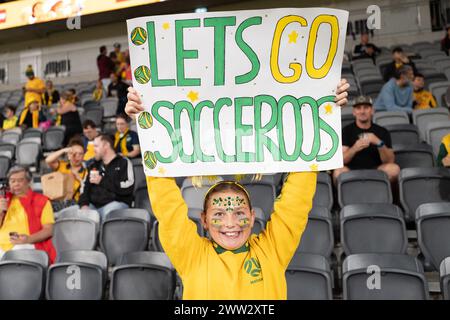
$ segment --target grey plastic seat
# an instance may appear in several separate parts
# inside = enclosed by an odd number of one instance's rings
[[[355,204],[345,206],[340,213],[340,220],[341,242],[346,255],[362,253],[406,253],[408,242],[405,223],[401,209],[392,204]]]
[[[85,110],[84,116],[83,114],[84,119],[88,119],[93,121],[97,126],[101,126],[103,117],[103,109],[99,107],[93,107],[95,106],[89,107],[84,106]]]
[[[116,115],[116,111],[118,106],[118,99],[114,97],[107,97],[109,98],[104,98],[100,100],[100,105],[104,110],[103,118],[113,117]]]
[[[135,186],[134,184],[135,191],[136,191],[141,188],[147,188],[146,177],[143,167],[141,162],[138,164],[133,164],[133,168],[135,181]]]
[[[379,111],[374,114],[373,118],[373,122],[380,126],[385,127],[383,126],[402,124],[409,124],[409,118],[407,113],[403,111]]]
[[[0,179],[6,179],[8,171],[10,167],[11,163],[10,158],[6,157],[7,156],[0,155]]]
[[[424,274],[422,265],[416,258],[403,254],[388,254],[356,254],[348,256],[343,263],[343,298],[346,300],[427,300],[429,297],[428,288],[428,284]],[[369,288],[368,284],[374,286]],[[379,282],[376,280],[378,275]]]
[[[65,127],[63,126],[53,126],[55,127],[51,127],[46,131],[44,132],[43,137],[43,149],[46,151],[53,151],[57,150],[61,148],[64,140],[65,132]]]
[[[110,299],[115,300],[171,300],[174,298],[176,283],[176,275],[175,270],[167,256],[163,253],[159,252],[134,252],[123,255],[121,259],[120,264],[113,268],[111,276]]]
[[[140,188],[136,190],[134,194],[135,194],[134,208],[138,208],[143,209],[150,213],[150,214],[153,219],[153,213],[149,199],[147,186]]]
[[[403,144],[418,144],[420,141],[419,135],[417,127],[413,124],[396,124],[392,125],[388,125],[384,127],[389,131],[391,137],[392,145]]]
[[[205,178],[203,180],[202,187],[197,188],[192,185],[191,179],[184,179],[181,189],[182,195],[186,203],[189,208],[203,208],[203,204],[206,193],[211,186],[216,182],[223,179],[219,177],[218,181],[211,181]]]
[[[1,138],[3,143],[8,143],[16,145],[19,141],[21,137],[21,134],[17,132],[8,130],[3,133]]]
[[[434,109],[413,110],[412,116],[413,122],[418,128],[421,139],[424,140],[426,139],[426,134],[427,124],[431,123],[443,121],[449,121],[449,112],[447,108],[432,108]]]
[[[41,145],[34,142],[18,142],[16,149],[16,164],[24,166],[34,166],[39,167],[39,158],[41,154]]]
[[[332,277],[329,263],[327,259],[320,255],[305,253],[296,253],[293,257],[285,273],[288,291],[287,296],[288,300],[332,300]]]
[[[431,145],[433,149],[434,154],[438,155],[440,146],[443,137],[450,133],[450,120],[446,120],[448,121],[441,121],[430,123],[427,125],[425,134],[427,143]]]
[[[435,159],[432,148],[431,146],[425,143],[421,143],[417,144],[396,145],[393,147],[395,156],[395,161],[401,169],[407,168],[418,167],[433,167],[435,163]]]
[[[423,203],[438,202],[443,202],[450,201],[450,179],[450,172],[444,168],[407,168],[401,170],[399,177],[399,185],[400,201],[405,214],[405,221],[414,221],[417,208]]]
[[[0,142],[0,155],[8,157],[9,159],[13,159],[15,156],[15,148],[16,148],[14,144],[8,143]]]
[[[42,298],[45,285],[45,275],[48,264],[48,257],[45,251],[28,249],[22,250],[10,250],[5,253],[0,262],[0,300],[37,300]]]
[[[264,213],[266,217],[266,220],[270,218],[270,216],[273,211],[273,207],[276,196],[276,189],[275,184],[274,177],[269,175],[264,175],[260,181],[252,181],[248,178],[240,182],[245,187],[249,194],[251,202],[253,207],[261,208]]]
[[[54,231],[52,239],[55,248],[58,253],[69,250],[91,250],[95,249],[97,242],[98,228],[98,224],[86,217],[80,217],[79,215],[71,217],[65,216],[55,221],[54,227]]]
[[[135,209],[125,209],[112,211],[101,224],[100,239],[100,247],[107,257],[109,262],[113,265],[115,265],[122,254],[130,252],[146,250],[148,246],[150,227],[150,215],[146,210],[134,208]]]
[[[107,265],[107,258],[102,252],[86,250],[71,250],[58,253],[56,262],[48,269],[46,287],[46,299],[51,300],[101,300],[103,297],[103,293],[106,281]]]
[[[340,174],[337,179],[338,201],[341,208],[349,204],[368,203],[392,203],[392,198],[391,187],[387,176],[384,172],[377,170],[351,170],[351,171]]]
[[[325,207],[331,210],[333,205],[333,197],[332,182],[330,176],[325,172],[320,172],[317,177],[317,181],[316,190],[313,201],[313,207],[319,206],[320,207]]]
[[[446,257],[441,263],[440,268],[440,275],[441,291],[443,295],[444,300],[450,300],[450,257]]]
[[[300,243],[296,251],[298,253],[307,253],[318,254],[328,258],[330,257],[334,247],[334,240],[332,218],[329,209],[325,207],[313,207],[309,214],[307,226],[302,235]]]
[[[42,138],[42,131],[41,129],[33,128],[29,128],[25,130],[22,135],[22,140],[24,139],[33,137],[38,138]]]
[[[448,82],[437,82],[433,83],[428,86],[429,90],[435,98],[438,106],[443,108],[442,101],[442,97],[446,92],[450,85],[450,82],[446,81]],[[443,61],[450,62],[447,57],[447,59],[445,60],[440,60],[439,62]]]
[[[417,234],[419,247],[422,254],[435,270],[438,270],[441,263],[445,258],[450,256],[450,202],[445,202],[441,203],[428,203],[420,205],[417,209],[416,214]]]

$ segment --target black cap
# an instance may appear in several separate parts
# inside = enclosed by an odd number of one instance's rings
[[[373,105],[371,97],[367,96],[364,96],[363,95],[356,97],[354,100],[353,107],[355,107],[359,105],[368,105],[372,106]]]

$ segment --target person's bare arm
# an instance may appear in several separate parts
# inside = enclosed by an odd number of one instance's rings
[[[345,165],[349,163],[357,153],[366,148],[369,146],[369,142],[365,139],[358,139],[352,147],[344,146],[342,147],[343,153],[343,160]]]
[[[43,225],[41,230],[31,235],[26,235],[22,234],[17,238],[12,238],[11,237],[10,242],[15,245],[20,244],[33,244],[41,242],[48,239],[48,238],[52,237],[53,233],[53,224],[46,224],[44,225]]]
[[[395,156],[393,150],[385,145],[382,145],[384,146],[378,148],[378,149],[382,163],[394,163],[395,161]],[[369,132],[368,136],[369,142],[374,145],[376,145],[380,144],[381,140],[374,134]]]
[[[49,154],[45,160],[46,164],[53,170],[57,170],[59,165],[59,158],[61,157],[71,149],[69,148],[64,148]]]

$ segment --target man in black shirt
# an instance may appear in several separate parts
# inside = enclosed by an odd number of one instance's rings
[[[117,115],[126,113],[124,111],[124,110],[127,100],[127,94],[128,84],[124,83],[121,78],[116,75],[118,74],[112,73],[111,74],[111,82],[108,87],[108,97],[117,97],[118,99],[118,106],[116,112]]]
[[[343,128],[342,133],[343,157],[344,167],[334,170],[333,177],[335,181],[341,173],[356,169],[376,169],[384,171],[388,176],[390,181],[393,182],[397,179],[400,169],[398,165],[394,163],[395,157],[392,148],[390,134],[385,128],[372,123],[373,110],[371,98],[369,97],[360,96],[355,101],[353,107],[353,111],[356,121]]]
[[[369,43],[369,37],[368,33],[362,33],[361,36],[361,40],[360,44],[356,45],[354,49],[353,56],[353,60],[357,59],[368,58],[372,59],[372,60],[375,65],[375,59],[377,55],[381,53],[381,50],[372,43]]]

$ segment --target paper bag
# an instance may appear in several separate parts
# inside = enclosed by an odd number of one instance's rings
[[[41,182],[43,190],[43,194],[51,200],[67,200],[72,199],[73,195],[73,190],[74,178],[72,175],[59,172],[55,172],[48,174],[41,176]]]

